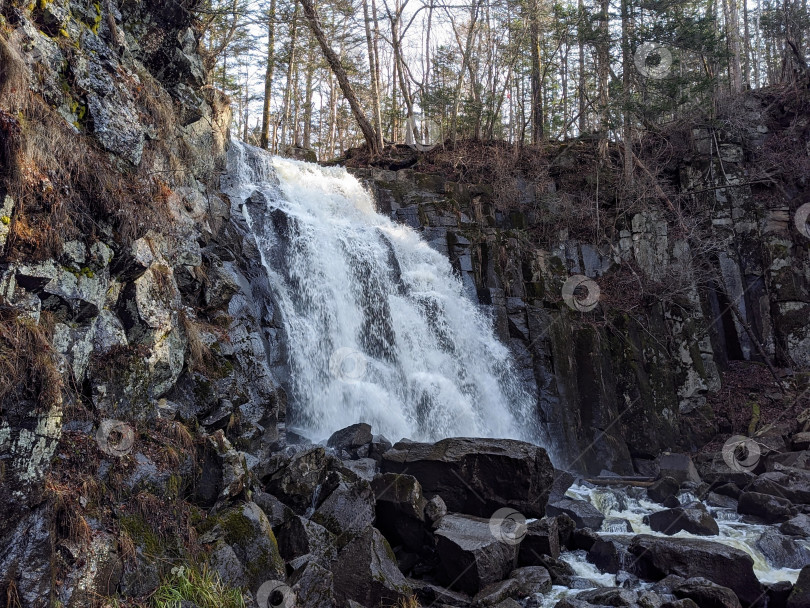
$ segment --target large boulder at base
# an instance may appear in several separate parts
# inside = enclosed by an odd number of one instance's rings
[[[593,530],[599,530],[604,520],[604,515],[589,502],[582,500],[567,498],[563,498],[553,503],[549,503],[546,507],[546,514],[551,517],[555,517],[564,514],[570,516],[576,524],[576,528],[589,528]]]
[[[767,604],[768,608],[786,608],[789,596],[793,590],[793,584],[789,581],[780,581],[773,583],[765,584],[767,597]]]
[[[640,535],[633,538],[629,548],[630,552],[638,558],[638,565],[645,578],[659,580],[667,575],[674,574],[686,578],[703,577],[717,584],[732,589],[744,605],[748,605],[756,601],[762,594],[762,588],[753,571],[753,559],[745,552],[722,544],[705,540],[679,538],[675,539],[654,537],[647,535]]]
[[[541,517],[545,515],[545,508],[554,474],[554,470],[545,449],[517,440],[491,439],[451,438],[434,443],[398,443],[383,456],[382,467],[383,472],[406,473],[417,478],[427,496],[440,495],[451,512],[459,512],[489,518],[496,510],[508,506],[517,510],[527,517]]]
[[[810,565],[805,565],[802,569],[787,602],[787,608],[807,608],[810,604]]]
[[[588,590],[576,595],[576,599],[595,606],[637,606],[638,594],[635,590],[615,588],[600,588],[598,589]]]
[[[358,457],[362,458],[368,456],[369,451],[369,447],[373,440],[373,436],[371,432],[371,426],[365,423],[358,423],[337,431],[331,435],[327,442],[327,446],[333,448],[339,453],[345,452],[351,457]]]
[[[407,583],[403,575],[398,568],[394,553],[381,533],[373,527],[368,527],[341,551],[332,569],[335,594],[340,606],[348,600],[353,600],[364,606],[396,605],[400,600],[404,600],[412,595],[412,589]]]
[[[770,495],[757,492],[744,492],[740,497],[738,504],[738,513],[746,515],[752,515],[761,519],[769,523],[774,523],[787,521],[791,516],[795,514],[795,510],[789,500],[775,496]]]
[[[677,586],[673,590],[675,596],[682,599],[686,598],[694,600],[701,608],[741,608],[740,601],[734,592],[727,587],[717,585],[704,578],[692,578]]]
[[[472,516],[457,514],[448,514],[439,521],[434,532],[437,541],[436,550],[439,561],[439,580],[450,588],[474,595],[488,585],[503,580],[516,566],[518,545],[503,542],[494,535],[491,529],[489,520]]]
[[[629,551],[630,538],[623,536],[616,536],[608,538],[600,538],[593,544],[588,552],[587,560],[595,565],[600,571],[615,574],[622,570],[634,575],[638,574],[636,559]]]
[[[692,503],[692,504],[672,509],[667,509],[649,514],[648,519],[650,527],[654,531],[670,535],[683,531],[702,536],[719,535],[719,527],[716,521],[709,513],[705,506],[700,503]]]

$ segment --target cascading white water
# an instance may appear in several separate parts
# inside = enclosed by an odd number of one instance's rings
[[[362,420],[391,439],[437,440],[451,435],[514,438],[537,441],[533,397],[523,389],[512,368],[509,350],[494,336],[491,320],[467,297],[447,258],[430,248],[415,231],[375,212],[373,200],[360,183],[342,168],[331,168],[270,156],[266,152],[238,142],[232,142],[223,190],[240,205],[256,237],[283,322],[292,396],[288,423],[305,430],[312,438],[321,439],[340,428]]]

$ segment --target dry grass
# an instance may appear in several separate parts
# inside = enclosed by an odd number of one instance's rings
[[[39,325],[29,318],[22,316],[15,310],[0,306],[0,413],[4,409],[3,404],[12,403],[34,402],[42,411],[62,403],[63,382],[56,365],[55,354],[51,345],[51,337],[50,316],[44,312]]]

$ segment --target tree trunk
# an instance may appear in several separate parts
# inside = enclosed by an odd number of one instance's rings
[[[295,54],[297,38],[298,5],[296,2],[290,26],[290,45],[286,79],[286,88],[284,98],[282,115],[281,134],[279,145],[282,152],[287,143],[287,130],[289,126],[290,114],[291,98],[294,94],[293,85],[293,75],[296,61]]]
[[[369,12],[368,0],[363,0],[363,8],[370,72],[370,82],[372,110],[374,125],[378,140],[377,144],[382,150],[382,129],[381,106],[380,95],[378,87],[379,81],[379,66],[377,65],[376,56],[374,49],[374,40],[372,34],[371,20]]]
[[[271,0],[270,6],[267,19],[268,29],[267,61],[265,77],[265,84],[263,105],[262,112],[262,126],[260,138],[260,147],[267,150],[269,146],[270,106],[272,94],[272,85],[275,62],[275,22],[276,0]]]
[[[379,137],[374,128],[365,116],[352,86],[344,69],[338,57],[332,49],[319,23],[315,8],[312,0],[300,0],[305,15],[310,29],[320,45],[321,49],[345,96],[372,155],[377,156],[380,152]]]
[[[540,143],[544,136],[544,120],[540,57],[540,32],[538,0],[530,0],[529,5],[530,38],[531,50],[531,106],[532,128],[532,143]]]

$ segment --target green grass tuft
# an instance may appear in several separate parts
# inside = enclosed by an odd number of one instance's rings
[[[228,587],[224,585],[217,574],[211,571],[204,565],[200,567],[185,565],[172,568],[170,575],[164,579],[161,585],[152,596],[152,604],[154,608],[178,608],[183,600],[195,603],[200,608],[245,608],[245,601],[241,590]]]

